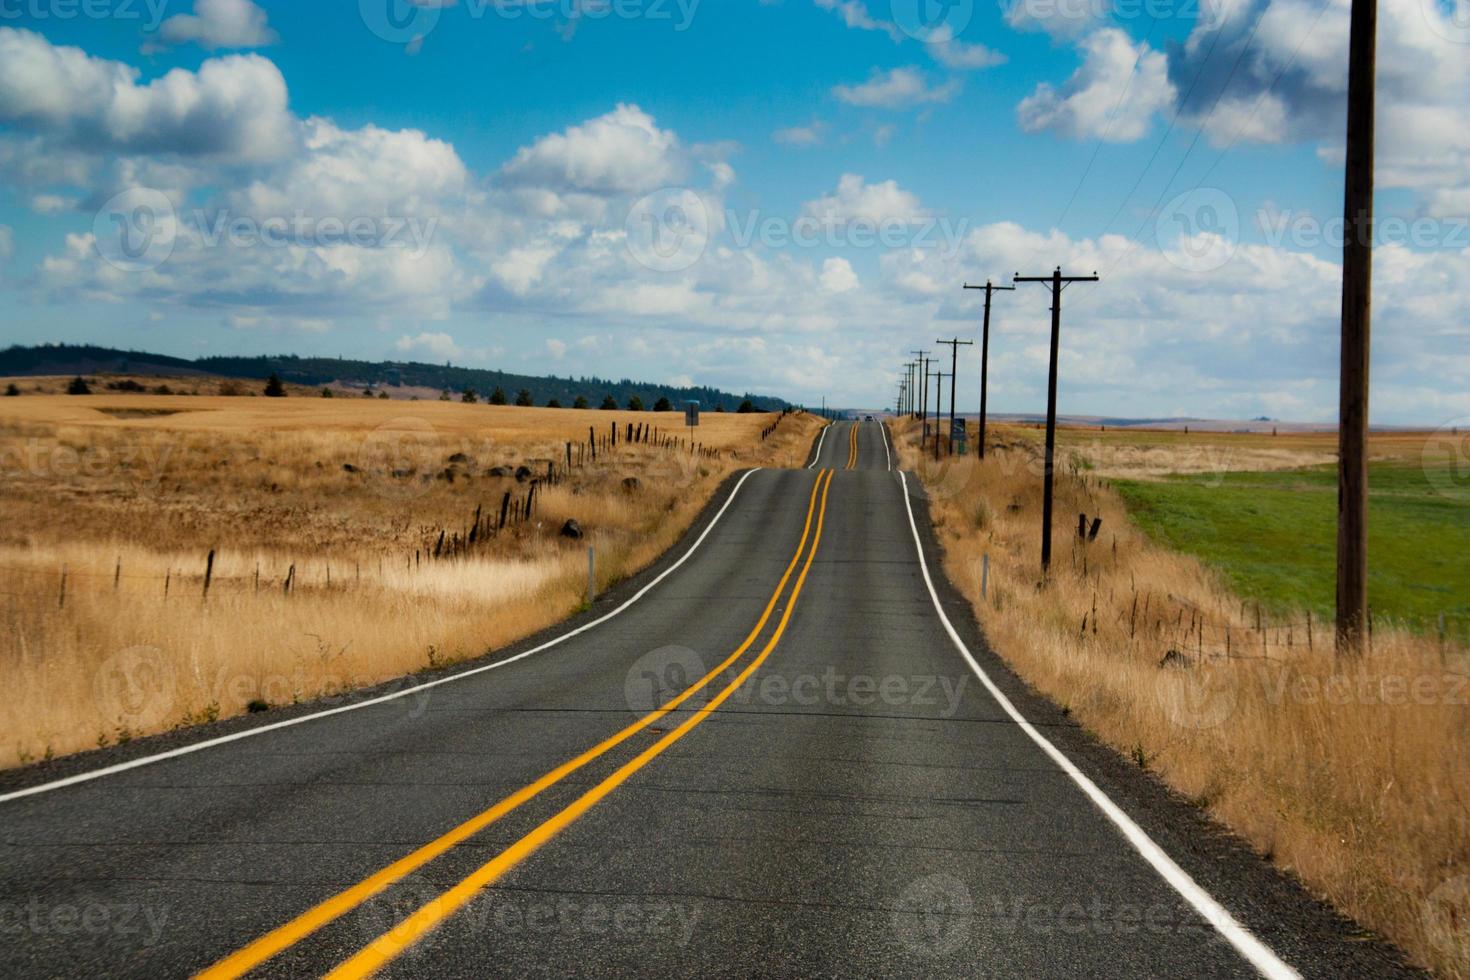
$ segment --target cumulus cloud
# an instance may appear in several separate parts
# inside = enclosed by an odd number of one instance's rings
[[[815,146],[822,142],[825,125],[819,121],[815,121],[805,126],[796,126],[776,130],[772,135],[772,139],[778,143],[795,146]]]
[[[285,215],[301,210],[313,215],[342,217],[367,216],[383,217],[440,216],[463,201],[471,176],[452,145],[415,130],[387,130],[371,125],[355,130],[344,130],[329,119],[313,118],[301,123],[301,152],[270,168],[229,197],[238,211],[260,216]]]
[[[843,225],[858,221],[874,224],[911,224],[922,220],[930,215],[916,195],[903,189],[893,179],[869,185],[861,175],[843,174],[834,193],[805,203],[802,209],[803,215],[815,219],[825,226]]]
[[[422,332],[416,335],[405,335],[400,337],[394,345],[397,351],[430,355],[436,358],[451,359],[461,356],[463,352],[451,335],[443,332]]]
[[[160,26],[157,39],[165,44],[194,43],[208,50],[224,48],[255,48],[274,44],[280,39],[268,25],[266,12],[250,0],[196,0],[193,14],[180,14],[167,18]]]
[[[1236,0],[1224,8],[1217,35],[1211,25],[1198,26],[1169,62],[1174,83],[1200,78],[1180,112],[1186,122],[1203,127],[1210,142],[1220,147],[1254,143],[1316,143],[1325,163],[1341,165],[1350,0]],[[1465,0],[1444,4],[1414,0],[1380,0],[1377,67],[1377,178],[1379,186],[1415,190],[1425,211],[1442,216],[1464,214],[1470,197],[1470,106],[1462,96],[1470,87],[1470,58],[1466,58]]]
[[[1007,24],[1018,31],[1044,33],[1056,39],[1071,39],[1088,32],[1102,23],[1109,15],[1113,6],[1111,0],[1002,0],[1002,15]]]
[[[533,187],[556,193],[581,193],[604,195],[648,191],[677,182],[685,170],[676,152],[679,143],[673,133],[660,129],[651,116],[635,105],[621,104],[607,114],[544,137],[521,149],[499,174],[505,185]]]
[[[258,56],[229,56],[204,62],[196,73],[178,68],[146,84],[139,84],[139,71],[122,63],[91,57],[78,48],[54,46],[38,33],[0,27],[0,122],[41,136],[50,145],[102,154],[164,154],[177,157],[207,157],[254,161],[279,157],[290,150],[292,131],[285,81],[274,64]]]
[[[942,26],[931,33],[926,40],[926,46],[931,56],[941,64],[953,70],[974,70],[995,66],[1007,62],[1005,56],[981,44],[964,42],[956,39],[948,26]]]
[[[832,92],[839,101],[855,106],[895,109],[909,108],[927,104],[948,102],[956,96],[963,84],[956,78],[933,86],[921,71],[913,67],[899,67],[886,72],[875,70],[866,82],[855,85],[836,85]]]
[[[858,288],[860,284],[857,276],[850,263],[845,258],[829,258],[824,261],[820,281],[823,288],[831,293],[845,293]]]
[[[1111,142],[1129,142],[1146,135],[1155,114],[1173,105],[1176,91],[1168,79],[1167,58],[1144,43],[1134,44],[1124,31],[1107,27],[1091,34],[1079,44],[1085,61],[1058,90],[1044,82],[1017,106],[1019,124],[1028,132],[1049,130],[1073,139],[1105,139]]]
[[[883,33],[896,43],[902,42],[904,34],[894,22],[880,20],[872,17],[863,0],[814,0],[816,7],[834,12],[839,16],[848,28]]]

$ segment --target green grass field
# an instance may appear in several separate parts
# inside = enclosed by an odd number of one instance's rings
[[[1159,543],[1196,556],[1223,573],[1234,590],[1278,613],[1296,608],[1331,617],[1335,598],[1336,467],[1316,467],[1302,470],[1178,476],[1159,481],[1119,481],[1115,483],[1139,526]],[[1470,637],[1470,488],[1452,486],[1449,470],[1427,470],[1416,462],[1382,462],[1370,468],[1370,604],[1376,622],[1391,619],[1421,632],[1435,631],[1442,612],[1452,636]]]

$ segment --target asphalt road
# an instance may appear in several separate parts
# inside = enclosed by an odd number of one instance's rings
[[[915,481],[900,476],[878,423],[836,423],[825,432],[807,470],[754,472],[730,483],[672,555],[573,621],[418,691],[399,684],[320,719],[311,705],[0,776],[0,972],[7,976],[215,975],[564,976],[660,975],[1101,977],[1302,975],[1383,977],[1405,973],[1390,949],[1363,936],[1028,692],[989,651],[963,602],[938,578],[936,554]]]

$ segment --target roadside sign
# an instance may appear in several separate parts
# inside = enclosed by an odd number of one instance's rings
[[[699,426],[700,403],[697,401],[689,401],[685,403],[685,424],[691,428]]]
[[[952,442],[957,443],[963,443],[967,441],[967,432],[966,423],[963,418],[956,418],[952,420],[950,437]]]

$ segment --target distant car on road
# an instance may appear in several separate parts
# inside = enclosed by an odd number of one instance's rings
[[[874,416],[870,414],[864,416],[864,421],[875,421]]]

